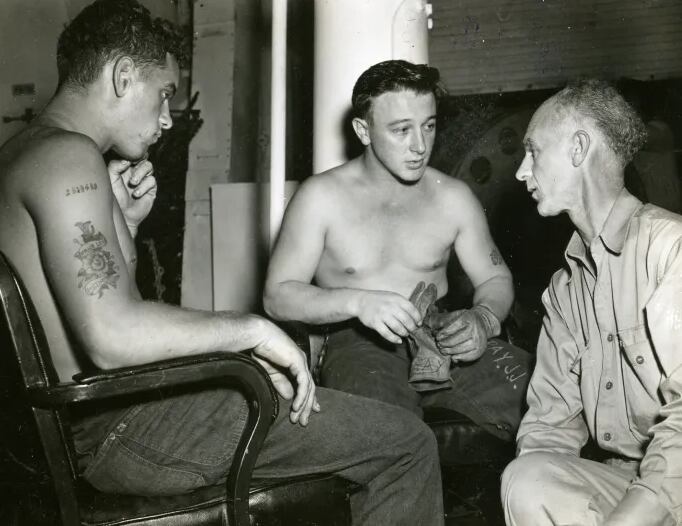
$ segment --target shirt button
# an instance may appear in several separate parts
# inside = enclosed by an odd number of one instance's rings
[[[609,390],[613,387],[613,383],[610,381],[608,381],[605,385],[606,389]]]
[[[606,432],[608,433],[604,433],[603,437],[605,441],[610,441],[612,437],[610,433]]]
[[[642,364],[644,363],[644,359],[641,355],[636,357],[636,363],[641,365]]]
[[[607,338],[608,342],[612,342],[614,338],[612,334],[608,334]]]

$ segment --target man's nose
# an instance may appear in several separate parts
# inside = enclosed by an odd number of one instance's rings
[[[160,112],[159,120],[160,126],[162,130],[167,130],[172,128],[173,123],[168,104],[167,102],[164,102],[161,113]]]
[[[416,153],[423,154],[426,150],[426,143],[424,139],[423,133],[421,131],[417,131],[413,134],[410,149]]]
[[[515,176],[517,180],[522,181],[532,176],[532,161],[530,153],[526,153],[519,167],[516,172]]]

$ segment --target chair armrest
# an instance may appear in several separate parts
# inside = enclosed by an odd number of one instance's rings
[[[74,383],[61,383],[54,386],[28,388],[28,396],[33,405],[44,408],[55,408],[79,402],[103,400],[120,395],[126,395],[145,392],[163,388],[200,383],[205,381],[223,378],[229,379],[244,388],[256,389],[257,399],[268,398],[273,400],[272,420],[277,416],[278,408],[276,392],[263,367],[246,354],[231,352],[215,352],[156,362],[137,366],[105,370],[89,373],[79,373],[73,377]]]
[[[74,382],[28,389],[29,400],[37,407],[52,409],[79,402],[101,400],[117,396],[156,390],[168,387],[195,384],[224,379],[228,385],[233,385],[244,394],[249,406],[248,418],[233,459],[226,483],[229,524],[249,525],[249,489],[254,465],[270,427],[279,410],[277,394],[265,369],[247,354],[231,352],[216,352],[157,362],[138,366],[106,370],[91,374],[78,374],[74,376]]]

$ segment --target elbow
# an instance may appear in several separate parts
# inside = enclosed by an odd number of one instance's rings
[[[285,283],[266,283],[263,299],[263,306],[265,311],[270,318],[279,321],[295,321],[297,318],[291,314],[294,312],[291,307],[291,288]]]
[[[277,320],[282,320],[281,313],[279,308],[278,295],[278,286],[266,285],[263,297],[263,307],[267,315],[271,318]]]
[[[101,370],[112,369],[130,365],[129,355],[132,348],[126,337],[128,332],[113,320],[109,319],[103,321],[93,320],[83,324],[77,330],[81,346],[92,363]]]

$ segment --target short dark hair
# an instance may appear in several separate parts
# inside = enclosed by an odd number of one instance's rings
[[[446,92],[439,84],[440,76],[438,69],[424,64],[414,64],[404,60],[389,60],[375,64],[362,73],[354,85],[352,96],[352,105],[354,117],[367,118],[371,107],[372,98],[377,97],[387,92],[410,90],[420,93],[433,93],[437,100]]]
[[[151,65],[162,67],[166,66],[166,53],[172,54],[181,65],[187,58],[187,40],[171,22],[160,18],[153,18],[148,10],[135,0],[96,0],[80,12],[63,31],[58,40],[57,59],[59,86],[85,87],[96,79],[107,62],[119,56],[128,55],[143,69]]]
[[[631,161],[635,154],[645,143],[647,136],[646,126],[635,110],[620,94],[612,85],[605,81],[596,79],[582,79],[570,83],[553,97],[560,108],[572,108],[584,116],[592,119],[605,138],[609,146],[620,159],[624,165]]]

